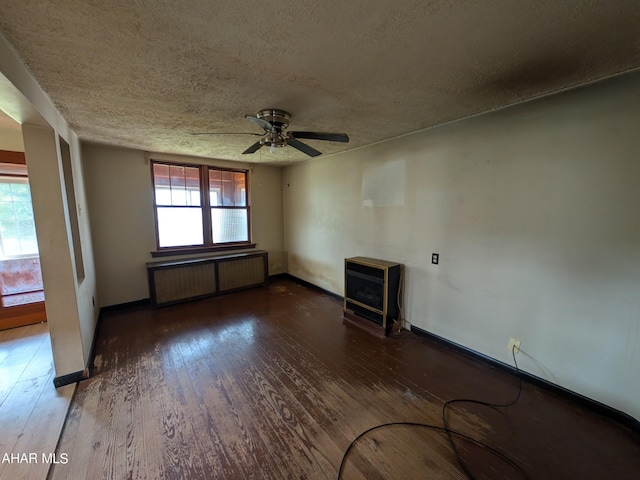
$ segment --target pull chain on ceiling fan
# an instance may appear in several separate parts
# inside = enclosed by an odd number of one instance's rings
[[[349,141],[348,135],[341,133],[311,132],[305,131],[287,131],[291,117],[289,113],[285,111],[277,109],[264,109],[258,112],[256,116],[246,115],[244,116],[264,131],[264,134],[246,133],[239,134],[261,135],[261,139],[242,152],[244,154],[252,154],[259,150],[262,146],[269,146],[272,152],[277,149],[288,145],[304,153],[309,156],[314,157],[321,155],[322,153],[309,145],[299,140],[302,139],[341,142],[345,143]],[[194,135],[205,134],[231,134],[229,133],[213,133],[194,133]]]

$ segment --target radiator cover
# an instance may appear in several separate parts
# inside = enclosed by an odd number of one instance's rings
[[[268,281],[268,255],[266,251],[256,251],[249,253],[216,256],[200,259],[147,263],[147,270],[151,300],[154,307],[158,307],[252,287],[266,285]]]

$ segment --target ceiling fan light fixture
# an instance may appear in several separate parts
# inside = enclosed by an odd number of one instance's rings
[[[270,147],[269,152],[272,154],[276,153],[276,149],[282,147],[286,146],[286,141],[283,136],[281,128],[274,128],[272,131],[268,132],[264,140],[264,144]]]

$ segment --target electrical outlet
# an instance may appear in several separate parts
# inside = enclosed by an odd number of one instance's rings
[[[437,253],[432,253],[432,264],[439,264],[439,254]]]
[[[521,343],[520,341],[514,338],[510,338],[508,345],[508,350],[511,354],[512,350],[514,353],[518,353],[520,351],[520,347]]]

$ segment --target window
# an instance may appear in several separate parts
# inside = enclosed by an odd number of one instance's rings
[[[0,168],[0,258],[8,258],[26,256],[38,256],[38,250],[34,219],[31,201],[31,196],[26,171],[26,165],[17,165],[3,164]]]
[[[250,240],[247,172],[243,170],[234,170],[202,165],[187,165],[152,161],[152,177],[154,189],[154,201],[158,255],[163,252],[174,253],[178,250],[187,252],[252,246]]]

